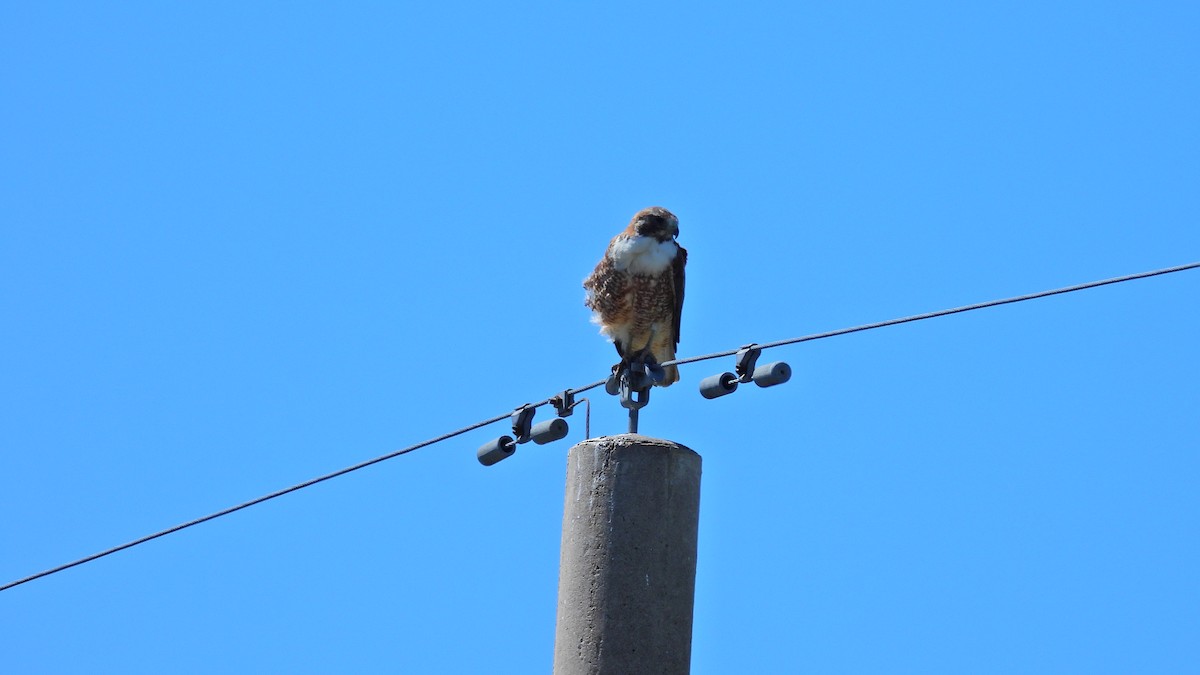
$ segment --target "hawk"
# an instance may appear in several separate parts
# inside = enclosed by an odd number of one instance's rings
[[[585,304],[594,312],[593,321],[600,326],[600,332],[612,340],[621,359],[614,369],[616,373],[628,369],[630,363],[636,361],[660,363],[674,359],[679,339],[680,319],[684,295],[685,268],[688,252],[674,240],[679,234],[678,219],[667,209],[657,206],[644,209],[635,214],[625,230],[612,239],[602,259],[583,283],[586,293]],[[667,387],[679,379],[677,366],[664,368],[664,377],[658,385]]]

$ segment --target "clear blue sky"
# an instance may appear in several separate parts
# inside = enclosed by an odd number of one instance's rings
[[[677,212],[691,261],[680,352],[691,355],[1200,260],[1200,8],[1194,3],[533,3],[9,3],[0,35],[0,582],[6,582],[599,379],[615,355],[588,321],[580,281],[637,209],[659,203]],[[795,368],[791,384],[705,402],[694,387],[733,360],[684,367],[680,385],[655,393],[641,429],[692,447],[705,457],[693,659],[695,673],[1172,673],[1200,671],[1200,271],[768,351]],[[474,449],[505,430],[500,424],[0,594],[0,672],[315,672],[545,673],[551,667],[566,449],[584,437],[579,414],[567,439],[483,469]],[[622,432],[622,409],[599,393],[591,416],[594,435]]]

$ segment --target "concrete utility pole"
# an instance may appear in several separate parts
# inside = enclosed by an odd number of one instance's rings
[[[573,446],[569,452],[561,556],[554,668],[554,675],[590,675],[687,674],[690,664],[701,467],[701,456],[677,443],[634,434],[589,439]]]

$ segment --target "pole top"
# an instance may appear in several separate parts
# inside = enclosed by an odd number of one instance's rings
[[[657,448],[670,451],[684,451],[698,455],[694,450],[682,444],[670,440],[647,436],[636,433],[625,433],[616,435],[600,436],[580,441],[575,447],[587,445],[596,446],[602,450],[610,450],[623,449],[635,446],[647,448]]]

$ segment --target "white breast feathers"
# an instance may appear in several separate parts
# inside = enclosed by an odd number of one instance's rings
[[[617,269],[634,274],[652,274],[661,273],[670,266],[678,251],[678,245],[672,240],[660,242],[653,237],[639,236],[620,237],[611,244],[608,254]]]

